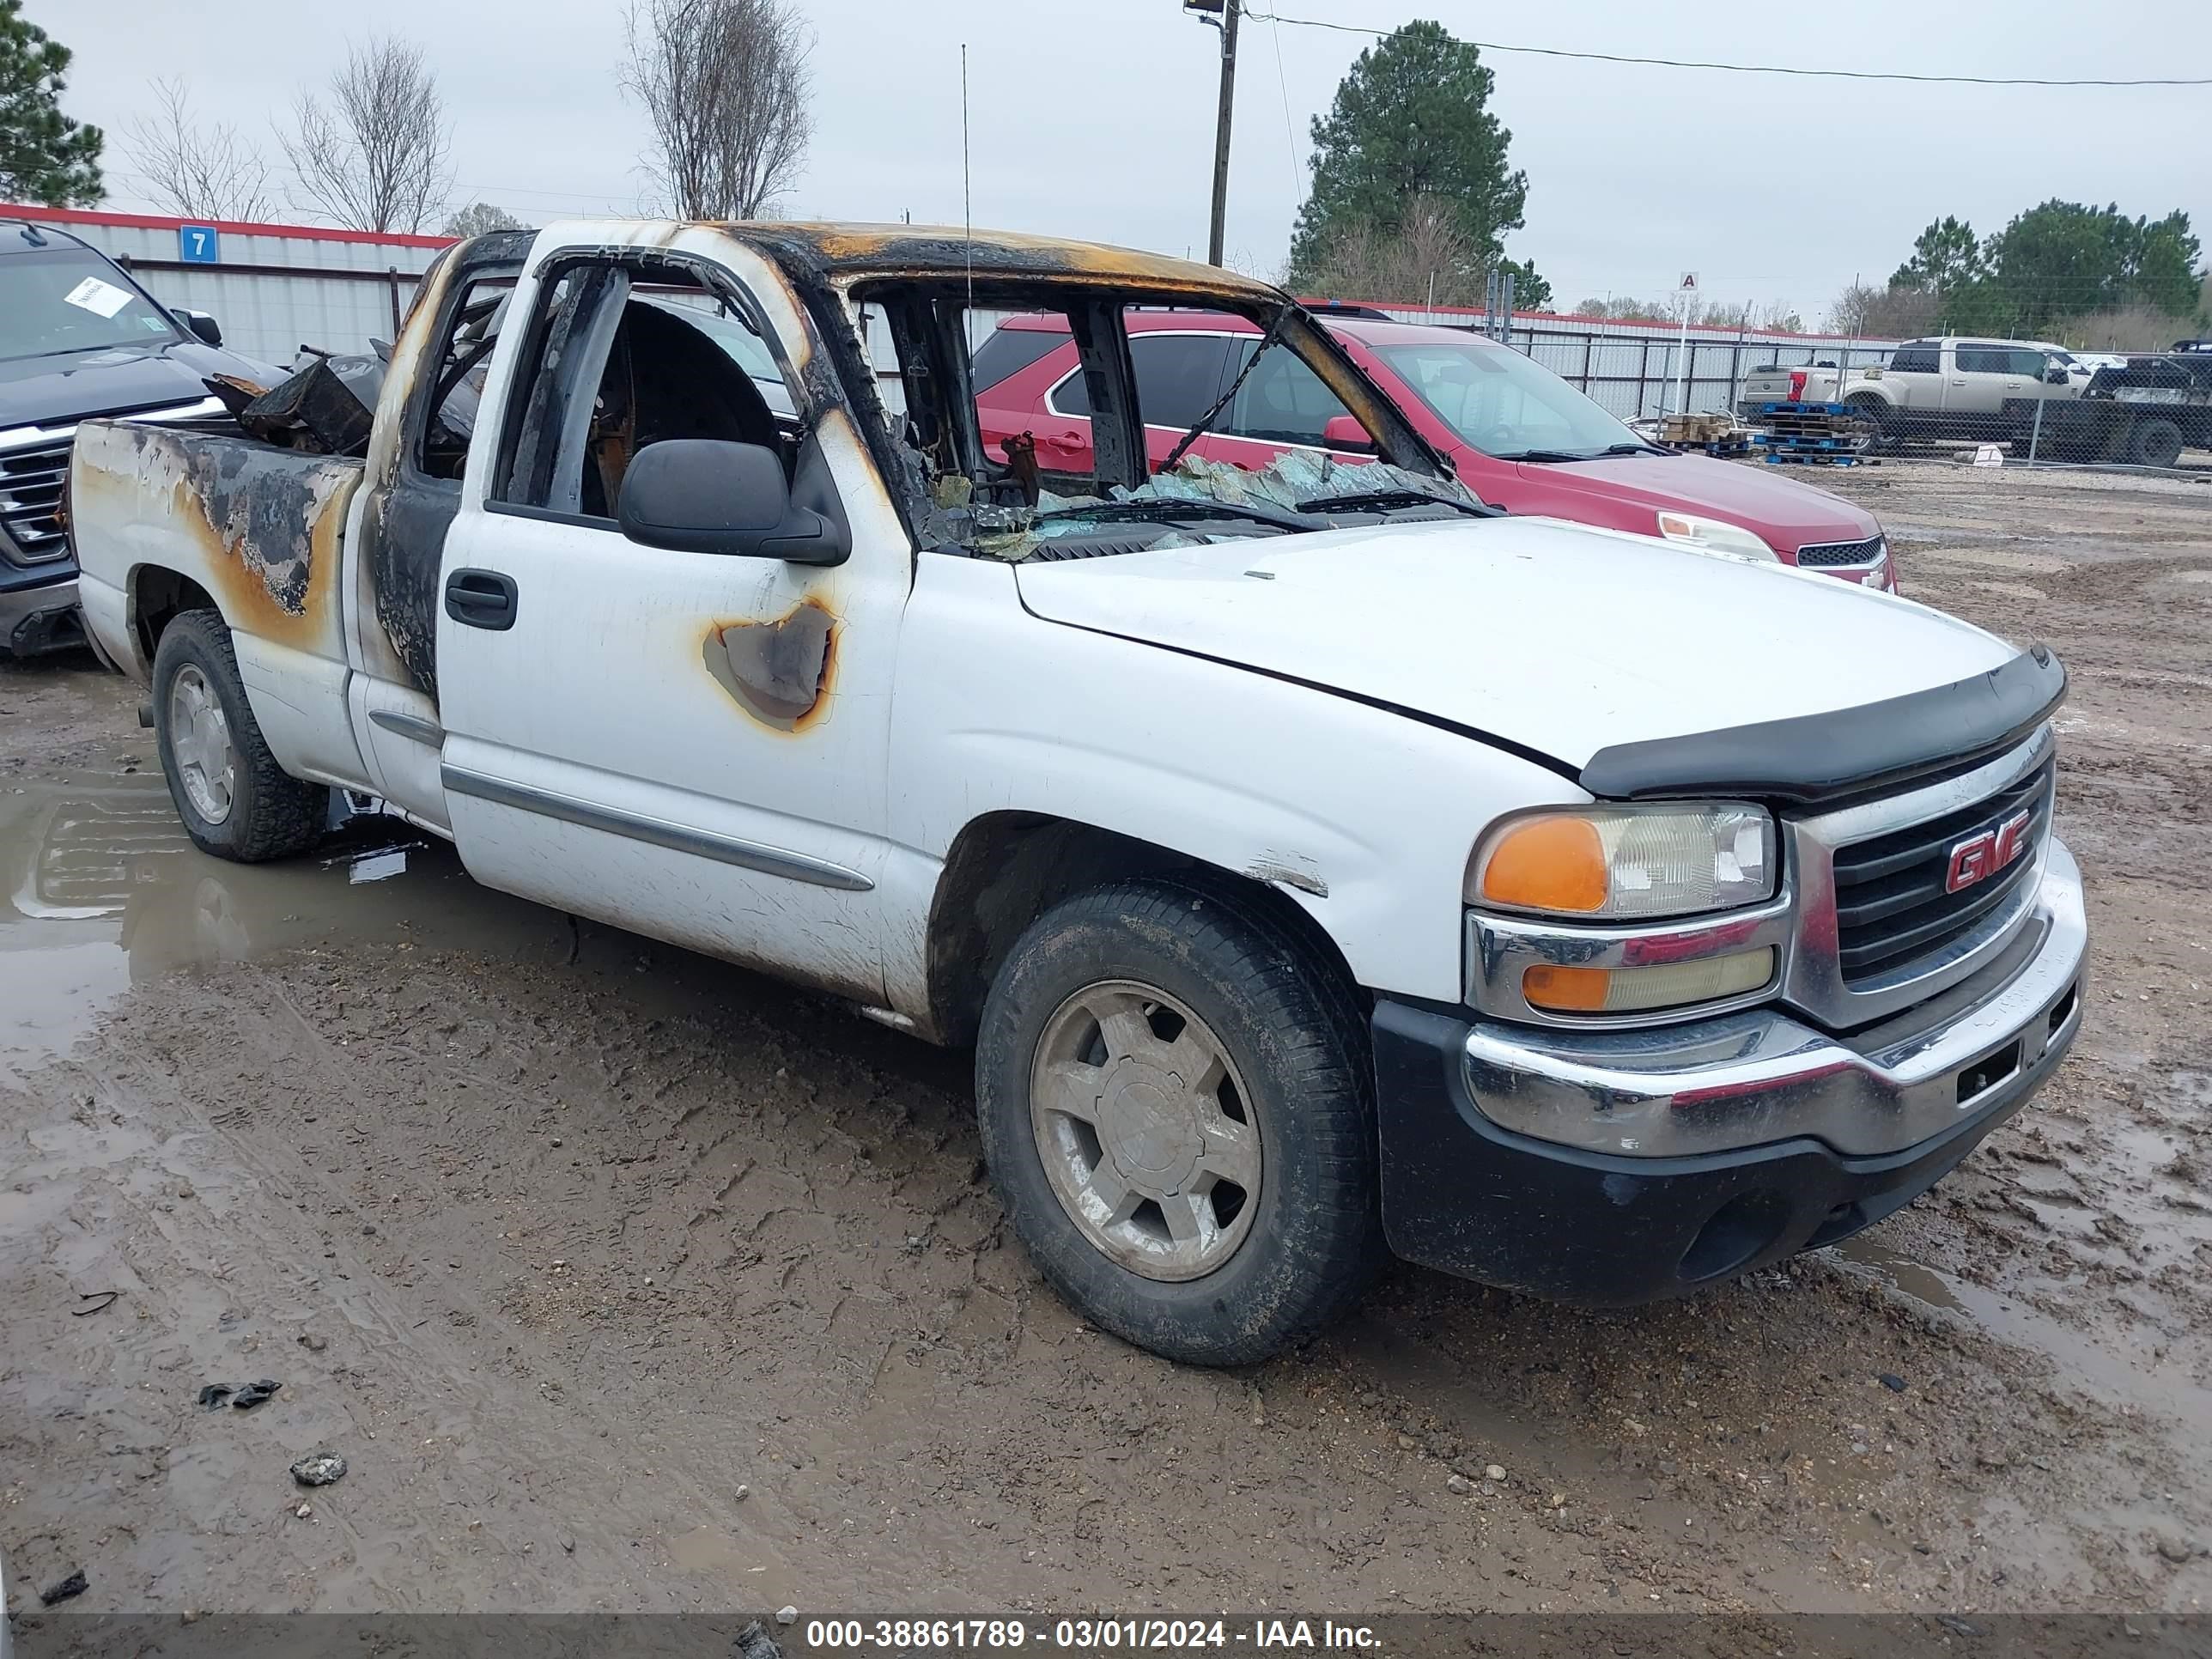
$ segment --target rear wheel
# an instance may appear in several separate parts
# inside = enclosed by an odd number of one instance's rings
[[[174,805],[191,839],[205,852],[237,861],[257,862],[288,856],[313,844],[323,832],[328,805],[327,789],[291,778],[282,770],[266,745],[246,697],[227,626],[216,611],[199,608],[175,617],[161,634],[154,662],[153,684],[156,744]]]
[[[990,990],[977,1044],[978,1118],[995,1184],[1017,1232],[1060,1295],[1097,1325],[1171,1358],[1206,1365],[1255,1362],[1340,1315],[1360,1296],[1384,1255],[1377,1205],[1372,1088],[1364,1020],[1349,987],[1261,908],[1163,879],[1109,884],[1069,899],[1039,918],[1016,945]]]
[[[1893,447],[1893,439],[1889,428],[1888,406],[1882,399],[1866,394],[1854,394],[1845,401],[1858,418],[1866,422],[1869,428],[1867,448],[1871,451],[1881,451]]]
[[[2177,464],[2184,445],[2184,436],[2179,423],[2169,418],[2157,417],[2142,422],[2135,428],[2129,442],[2128,455],[2133,464],[2153,468],[2171,468]]]

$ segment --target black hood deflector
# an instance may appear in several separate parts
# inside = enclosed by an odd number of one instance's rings
[[[1791,805],[1826,805],[1957,771],[2014,744],[2051,716],[2066,696],[2066,672],[2049,648],[2039,644],[1998,667],[1973,678],[1858,707],[1711,732],[1613,745],[1595,753],[1578,774],[1580,785],[1601,799],[1634,800],[1722,796],[1775,800]]]

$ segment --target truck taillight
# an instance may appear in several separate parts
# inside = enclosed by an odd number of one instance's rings
[[[1792,370],[1790,376],[1790,401],[1802,401],[1808,377],[1804,370]]]

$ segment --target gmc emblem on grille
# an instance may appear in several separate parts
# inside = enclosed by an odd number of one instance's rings
[[[2027,831],[2032,820],[2032,811],[2024,809],[1997,825],[1954,845],[1949,850],[1945,892],[1953,894],[1976,884],[2005,869],[2027,850]]]

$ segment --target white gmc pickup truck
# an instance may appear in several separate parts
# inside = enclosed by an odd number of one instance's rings
[[[481,882],[822,988],[928,1040],[974,1046],[980,1130],[1000,1195],[1040,1269],[1099,1326],[1184,1361],[1249,1362],[1345,1310],[1387,1252],[1547,1297],[1620,1304],[1680,1292],[1850,1235],[1927,1189],[2049,1077],[2079,1026],[2085,929],[2077,869],[2051,830],[2058,663],[1905,600],[1747,558],[1495,512],[1477,501],[1316,322],[1280,291],[1208,267],[1085,245],[907,228],[576,222],[464,243],[429,274],[388,362],[319,367],[195,427],[84,422],[70,479],[85,614],[103,653],[144,681],[176,810],[207,852],[260,860],[307,847],[341,789],[450,839]],[[967,374],[975,311],[1054,311],[1079,343],[1095,434],[1080,472],[1017,435],[985,452]],[[1261,358],[1281,351],[1357,415],[1378,459],[1351,466],[1297,450],[1253,474],[1183,453]],[[1188,430],[1145,420],[1128,350],[1127,313],[1164,307],[1239,313],[1263,330],[1261,347]],[[897,361],[867,358],[878,320]]]

